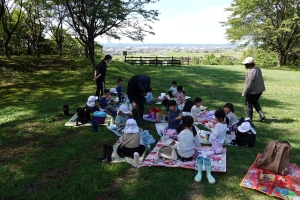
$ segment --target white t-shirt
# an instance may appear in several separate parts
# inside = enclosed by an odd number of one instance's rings
[[[201,110],[199,106],[198,108],[195,104],[191,109],[191,115],[193,118],[198,117],[200,117],[201,113]]]
[[[235,124],[239,122],[239,121],[236,116],[233,112],[231,112],[227,114],[227,116],[229,120],[229,124]]]
[[[176,87],[171,86],[169,90],[170,91],[172,91],[172,95],[175,96],[177,95],[177,87],[175,86]]]
[[[217,123],[214,128],[211,128],[211,132],[212,132],[209,137],[209,142],[211,143],[213,139],[220,143],[224,143],[226,136],[227,126],[226,122],[225,124]]]
[[[194,152],[194,146],[200,147],[201,143],[200,142],[200,137],[198,133],[197,134],[194,138],[194,136],[192,131],[190,130],[182,130],[178,136],[176,146],[178,154],[182,157],[187,158],[193,156]]]

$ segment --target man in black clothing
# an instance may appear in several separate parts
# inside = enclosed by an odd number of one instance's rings
[[[112,58],[112,56],[108,55],[106,55],[102,61],[96,66],[95,72],[93,80],[97,81],[96,82],[97,88],[96,92],[96,96],[100,99],[99,94],[101,89],[101,97],[103,94],[103,92],[105,88],[105,77],[107,65],[107,63],[109,63]]]
[[[149,89],[150,85],[150,79],[148,76],[144,75],[135,75],[129,80],[127,90],[127,94],[133,109],[132,111],[134,119],[136,120],[139,125],[143,125],[143,115],[144,111],[145,95],[146,91]]]

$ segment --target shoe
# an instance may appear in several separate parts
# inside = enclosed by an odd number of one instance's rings
[[[259,120],[260,122],[264,120],[265,118],[265,116],[263,112],[261,111],[259,111]]]
[[[215,178],[211,175],[211,160],[208,158],[204,158],[204,162],[206,169],[206,175],[209,183],[212,184],[216,183],[216,182]]]
[[[112,158],[111,155],[112,157],[113,147],[109,146],[107,149],[107,153],[106,156],[107,154],[106,159],[102,162],[109,164],[111,162]]]
[[[202,156],[198,156],[196,159],[196,165],[198,172],[196,176],[195,175],[194,179],[196,182],[201,182],[202,178],[202,170],[203,162],[203,158]]]
[[[99,160],[103,160],[106,159],[107,155],[107,151],[108,147],[109,146],[105,145],[103,147],[103,155],[96,158]]]

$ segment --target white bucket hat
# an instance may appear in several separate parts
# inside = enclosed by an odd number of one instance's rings
[[[118,115],[120,110],[121,111],[126,114],[129,114],[129,110],[127,105],[123,104],[119,107],[119,108],[117,112]]]
[[[243,133],[247,132],[247,131],[251,130],[251,126],[249,122],[244,122],[238,127],[238,131],[242,132]]]
[[[136,134],[134,133],[139,133],[139,127],[137,125],[136,121],[133,119],[128,119],[126,122],[125,128],[124,129],[124,133],[131,133]]]
[[[244,64],[253,64],[254,62],[254,58],[252,57],[249,57],[245,58],[245,60],[241,63]]]
[[[110,91],[110,93],[114,93],[117,94],[116,88],[111,88]]]
[[[87,105],[87,106],[92,107],[96,106],[95,105],[95,101],[99,98],[96,96],[91,96],[88,98]]]

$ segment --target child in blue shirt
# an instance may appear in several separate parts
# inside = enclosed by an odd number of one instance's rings
[[[116,89],[119,100],[120,104],[121,103],[124,97],[124,87],[122,85],[123,80],[120,78],[118,80],[118,85]]]
[[[181,117],[182,119],[182,114],[181,110],[178,109],[177,105],[175,100],[169,100],[168,105],[169,109],[168,116],[168,128],[171,129],[175,129],[180,125]]]
[[[146,101],[146,103],[156,103],[156,101],[152,94],[152,89],[150,86],[145,97]]]
[[[109,90],[105,89],[103,93],[103,95],[100,99],[99,104],[100,102],[100,107],[103,109],[105,109],[107,113],[113,115],[111,116],[116,116],[117,112],[115,108],[111,105],[108,104],[109,100],[110,92]]]
[[[172,81],[172,85],[169,90],[168,93],[169,97],[172,98],[177,96],[177,82],[176,81]]]

